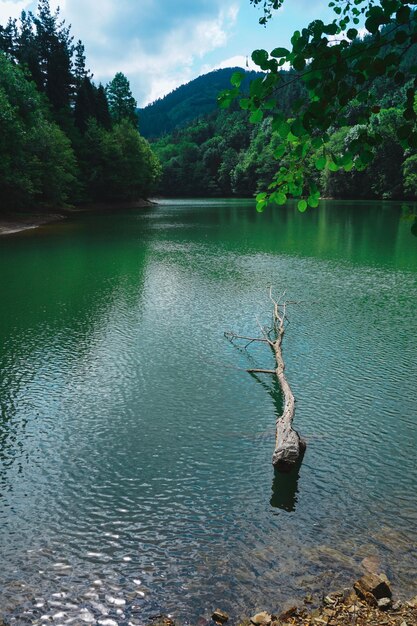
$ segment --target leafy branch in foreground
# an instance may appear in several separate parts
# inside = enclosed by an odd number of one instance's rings
[[[393,82],[402,88],[403,100],[401,104],[402,121],[396,130],[403,149],[411,152],[417,148],[417,121],[415,98],[417,66],[407,63],[409,52],[417,43],[417,13],[412,7],[417,0],[382,0],[378,6],[371,0],[335,0],[329,3],[337,16],[329,24],[317,19],[300,31],[295,31],[291,39],[291,49],[277,47],[269,53],[265,50],[254,50],[252,60],[266,75],[251,81],[248,97],[240,92],[240,86],[244,78],[244,72],[235,72],[231,78],[232,88],[221,93],[219,97],[219,105],[225,109],[237,97],[241,108],[250,112],[250,121],[255,124],[261,122],[265,116],[271,117],[273,131],[279,140],[274,156],[278,162],[277,171],[267,189],[257,195],[257,210],[262,212],[269,203],[283,205],[289,197],[299,198],[298,209],[302,212],[318,205],[320,192],[311,169],[337,171],[363,170],[372,162],[382,139],[376,120],[380,113],[378,89],[374,87],[382,77]],[[280,111],[280,93],[296,80],[304,86],[305,94],[293,104],[291,118]],[[351,126],[353,118],[356,132],[350,133],[341,151],[336,154],[328,145],[334,127]],[[280,7],[285,0],[250,0],[254,4],[263,3],[265,14],[260,21],[265,24],[274,10]],[[291,76],[281,70],[291,67]],[[362,37],[358,29],[364,23]]]

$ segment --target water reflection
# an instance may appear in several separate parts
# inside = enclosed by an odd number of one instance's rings
[[[272,484],[272,495],[270,501],[271,506],[274,508],[278,508],[288,512],[294,512],[298,501],[298,496],[299,492],[298,483],[300,476],[300,470],[302,462],[302,458],[297,465],[288,473],[281,473],[274,469],[274,476]]]
[[[132,611],[144,624],[154,612],[172,613],[191,624],[219,603],[235,616],[262,606],[277,608],[284,599],[323,589],[335,562],[341,587],[352,581],[352,570],[374,547],[393,564],[392,581],[398,590],[415,579],[417,556],[410,548],[416,527],[415,491],[417,476],[412,444],[416,435],[414,382],[417,378],[414,339],[417,258],[408,225],[398,224],[399,213],[379,206],[328,204],[302,217],[293,207],[258,215],[252,205],[238,202],[209,204],[191,201],[134,214],[77,217],[71,222],[0,241],[0,275],[3,309],[0,319],[0,553],[0,610],[32,623],[42,616],[56,616],[61,600],[75,624],[107,619],[126,624]],[[252,378],[243,370],[250,366],[272,367],[274,355],[262,345],[233,351],[221,335],[230,327],[250,336],[257,331],[256,316],[270,313],[266,288],[271,284],[309,302],[319,300],[317,307],[293,307],[284,345],[288,377],[298,402],[294,426],[311,441],[303,466],[286,475],[271,477],[275,417],[282,412],[282,397],[276,378],[265,375]],[[396,529],[405,538],[380,536],[381,523]],[[35,618],[24,613],[31,598],[41,598]],[[397,365],[387,378],[386,336],[390,337],[389,360]],[[25,597],[16,590],[16,579],[26,582]],[[401,467],[386,460],[402,457]]]
[[[304,455],[303,451],[297,464],[290,472],[286,473],[279,472],[274,468],[274,476],[272,486],[272,495],[270,501],[271,507],[281,509],[290,512],[294,512],[298,501],[298,483],[300,475],[300,470]],[[268,376],[268,381],[263,380],[261,376],[256,374],[250,375],[265,389],[272,399],[275,409],[275,420],[282,414],[282,393],[276,376]]]

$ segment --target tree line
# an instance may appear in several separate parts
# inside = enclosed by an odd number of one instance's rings
[[[277,174],[282,169],[289,178],[294,169],[283,136],[298,145],[297,133],[302,135],[305,131],[294,126],[294,110],[302,110],[308,100],[308,85],[298,78],[298,72],[294,69],[280,72],[280,88],[268,113],[268,105],[261,111],[249,105],[256,97],[256,91],[265,80],[265,74],[252,80],[249,94],[242,93],[240,101],[229,98],[227,109],[222,109],[208,116],[203,116],[186,127],[156,140],[152,144],[162,163],[163,173],[159,190],[161,194],[174,195],[252,196],[258,194],[262,205],[262,195],[268,188],[274,190],[274,202],[281,205],[286,201],[290,188],[297,192],[295,179],[281,188],[274,186]],[[364,104],[358,96],[345,103],[343,115],[335,116],[325,133],[315,133],[308,153],[299,155],[298,160],[303,165],[304,180],[309,180],[314,192],[309,195],[310,206],[317,205],[319,196],[352,199],[415,199],[417,195],[417,147],[405,142],[402,133],[404,126],[404,103],[410,90],[410,82],[405,79],[417,65],[417,45],[406,50],[399,61],[396,78],[386,74],[373,77],[372,82],[363,83],[374,103],[373,114],[368,124],[363,119]],[[363,138],[365,132],[376,140],[362,150],[361,159],[353,160],[348,148],[359,138]],[[241,82],[244,73],[237,68],[232,77],[232,83]],[[363,43],[372,49],[373,35],[368,35]],[[323,138],[326,134],[326,151],[323,153]],[[300,196],[306,191],[301,184]],[[386,46],[385,54],[393,51]],[[233,88],[226,93],[226,97],[235,90]]]
[[[22,12],[20,20],[10,19],[0,30],[0,209],[13,209],[39,207],[53,207],[85,202],[133,200],[149,196],[160,174],[160,165],[148,143],[137,131],[136,102],[131,93],[128,79],[119,72],[106,87],[95,84],[86,64],[85,48],[80,40],[75,43],[69,28],[60,17],[59,10],[51,12],[48,0],[39,0],[37,14]]]

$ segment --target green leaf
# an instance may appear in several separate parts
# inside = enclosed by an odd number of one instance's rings
[[[317,208],[319,204],[319,200],[317,197],[313,196],[309,196],[307,200],[308,206],[312,208]]]
[[[274,158],[278,160],[284,155],[286,151],[286,147],[285,144],[282,144],[276,148],[273,154],[274,154]]]
[[[403,24],[407,24],[409,21],[411,13],[411,8],[407,6],[403,6],[397,11],[396,15],[396,19],[398,23]]]
[[[349,40],[350,38],[351,42],[353,40],[358,36],[358,30],[354,28],[352,28],[348,30],[346,34]]]
[[[256,207],[256,211],[259,212],[263,212],[265,208],[267,205],[267,201],[263,200],[264,201],[257,202]]]
[[[306,64],[306,63],[305,59],[301,56],[297,56],[293,59],[292,64],[293,68],[297,71],[301,71],[305,68]]]
[[[315,162],[315,166],[317,170],[324,170],[327,161],[325,156],[320,156],[322,157],[317,158]]]
[[[277,192],[273,194],[273,199],[275,203],[279,205],[283,205],[285,204],[287,200],[287,195],[282,192]]]
[[[250,105],[250,100],[247,98],[243,98],[239,100],[239,105],[242,110],[248,110]]]
[[[258,123],[262,121],[263,117],[263,112],[261,109],[257,109],[251,113],[249,120],[252,123]]]
[[[290,54],[289,50],[286,50],[288,49],[282,47],[278,47],[273,50],[272,51],[270,54],[272,57],[279,58],[285,57]]]
[[[296,137],[302,137],[305,133],[306,135],[306,130],[303,125],[302,121],[300,118],[296,118],[292,125],[291,126],[291,130],[292,134]]]
[[[219,97],[218,100],[218,106],[223,109],[229,108],[232,102],[232,98],[223,97]]]
[[[279,124],[278,131],[279,135],[283,140],[287,139],[291,129],[290,125],[285,121],[283,121]]]
[[[267,194],[266,192],[262,192],[258,194],[257,193],[256,200],[258,203],[266,199],[267,198]]]
[[[245,77],[244,73],[240,71],[235,71],[232,75],[230,79],[231,84],[236,87],[240,87],[241,84]]]
[[[308,204],[306,200],[303,199],[298,202],[297,207],[300,212],[305,212],[308,206]]]
[[[254,63],[263,69],[263,67],[268,61],[269,56],[266,50],[260,49],[253,51],[251,57]]]

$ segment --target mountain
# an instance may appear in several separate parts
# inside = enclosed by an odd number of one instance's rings
[[[235,67],[217,70],[201,76],[179,87],[164,97],[138,110],[140,132],[144,138],[157,138],[178,128],[183,127],[200,116],[208,114],[217,108],[216,99],[220,91],[231,87],[230,78],[234,71],[242,71],[242,68]],[[245,79],[242,84],[242,90],[252,80],[261,74],[254,71],[247,71]]]

